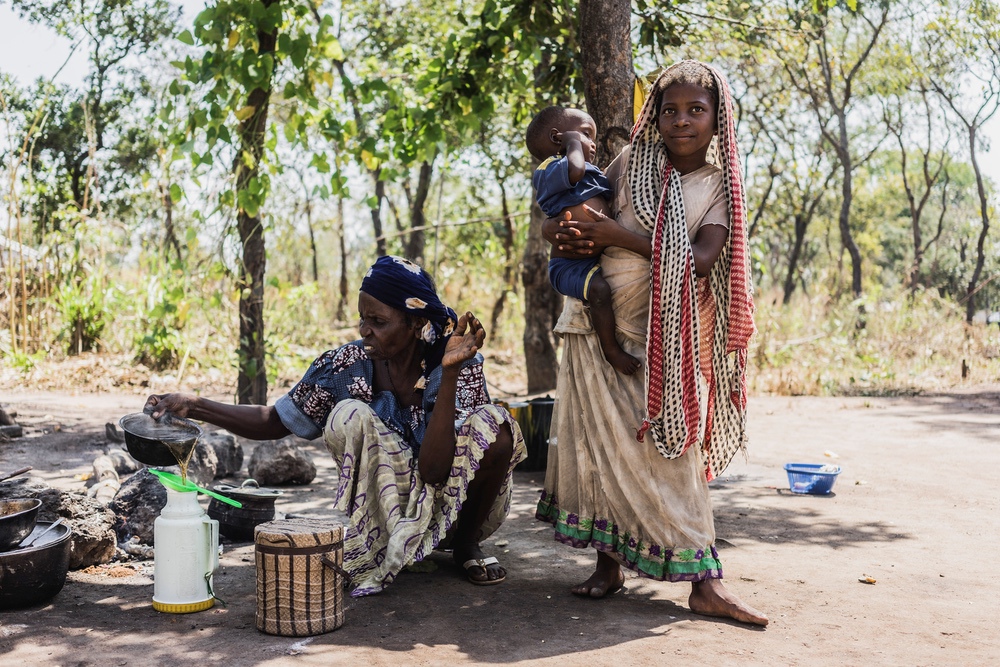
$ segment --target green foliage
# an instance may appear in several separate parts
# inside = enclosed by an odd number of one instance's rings
[[[47,351],[41,350],[31,354],[19,352],[14,352],[8,349],[4,349],[0,345],[0,351],[6,363],[10,364],[11,367],[23,374],[27,374],[46,359],[47,355]]]
[[[136,27],[137,43],[121,27],[126,14],[153,25],[160,1],[125,6],[89,0],[83,4],[16,2],[41,8],[31,16],[66,28],[84,24],[102,53],[173,51],[177,78],[165,84],[124,67],[105,68],[101,96],[96,97],[97,70],[111,59],[93,60],[89,79],[77,87],[3,84],[4,110],[16,149],[39,117],[22,170],[4,178],[18,187],[13,212],[23,216],[26,246],[41,251],[48,268],[27,271],[26,323],[10,323],[5,293],[20,295],[18,284],[0,296],[1,363],[27,370],[48,347],[101,347],[161,370],[228,369],[240,364],[236,277],[243,267],[234,222],[241,214],[256,218],[268,235],[265,298],[268,382],[291,383],[317,353],[357,336],[352,322],[358,281],[375,253],[369,208],[382,212],[389,252],[408,251],[406,228],[421,165],[433,165],[424,258],[448,303],[487,317],[503,294],[505,314],[490,335],[489,350],[519,354],[523,301],[517,285],[531,199],[522,134],[529,115],[542,103],[582,104],[578,3],[517,0],[383,2],[360,0],[334,6],[303,1],[215,1],[169,44]],[[757,391],[805,393],[906,392],[953,381],[963,358],[979,379],[995,379],[996,334],[958,325],[982,227],[976,180],[957,118],[931,93],[934,121],[924,120],[917,86],[990,63],[966,21],[990,18],[996,2],[969,4],[969,17],[948,1],[916,16],[900,5],[853,93],[849,129],[863,140],[856,166],[850,226],[864,259],[864,300],[847,299],[851,277],[838,226],[842,179],[830,142],[776,53],[806,62],[804,47],[824,27],[834,37],[882,6],[825,0],[787,5],[736,0],[694,4],[633,2],[636,61],[644,72],[686,56],[710,60],[727,74],[736,93],[753,235],[750,248],[760,297]],[[908,282],[914,251],[899,150],[882,137],[884,102],[901,129],[912,183],[922,178],[918,156],[929,147],[948,158],[948,185],[935,185],[921,221],[926,253],[918,281]],[[986,238],[981,304],[1000,304],[1000,249],[993,229]],[[833,86],[841,86],[854,45],[831,46]],[[340,240],[345,244],[349,308],[340,316]],[[797,226],[809,213],[797,266],[790,259]],[[788,276],[795,295],[787,308],[774,304]],[[261,93],[268,93],[267,127],[258,125]],[[825,72],[814,63],[803,70],[812,82],[821,82]],[[41,347],[11,346],[10,332]],[[40,325],[57,305],[52,334]],[[501,220],[501,201],[513,218],[510,230]],[[4,146],[3,167],[20,157]],[[113,21],[100,23],[98,7],[107,7]],[[859,305],[865,308],[864,328],[857,327]]]
[[[138,55],[146,53],[171,32],[179,11],[166,0],[142,0],[134,3],[115,0],[83,0],[75,4],[53,0],[14,0],[13,9],[33,22],[41,22],[78,43],[88,55],[90,72],[82,87],[54,86],[41,80],[27,91],[26,105],[42,117],[31,140],[31,159],[26,161],[31,180],[21,200],[37,222],[39,236],[48,231],[52,212],[73,203],[77,210],[93,209],[98,200],[103,211],[114,216],[132,210],[136,183],[155,158],[156,146],[148,131],[144,108],[150,103],[151,88],[143,73],[130,65]],[[101,175],[101,189],[95,188],[92,180],[98,170]]]
[[[190,315],[190,304],[187,294],[187,287],[182,266],[175,264],[163,280],[155,276],[150,279],[145,291],[145,298],[140,317],[141,324],[134,343],[136,354],[136,361],[156,370],[163,370],[176,364],[180,359],[184,343],[182,334]]]
[[[72,355],[87,351],[98,351],[101,346],[101,336],[111,317],[105,307],[106,297],[103,274],[93,274],[86,278],[73,280],[61,287],[57,294],[62,322],[62,329],[59,336],[66,346],[67,353]]]
[[[169,84],[169,91],[176,99],[165,107],[165,117],[184,116],[172,139],[180,151],[173,158],[187,155],[197,174],[218,162],[233,165],[232,188],[220,193],[218,203],[222,211],[235,208],[252,218],[260,216],[272,188],[271,173],[281,172],[281,160],[276,158],[278,133],[265,125],[273,89],[281,90],[282,139],[292,145],[308,149],[311,140],[308,130],[319,119],[317,89],[332,82],[330,74],[325,72],[327,59],[340,53],[339,44],[332,31],[332,17],[316,15],[312,1],[293,2],[245,0],[221,0],[206,7],[195,19],[193,32],[185,31],[177,37],[182,43],[200,48],[177,63],[181,75]],[[315,164],[319,170],[328,169],[321,159]]]
[[[647,48],[654,52],[661,52],[666,49],[681,46],[685,40],[685,33],[692,27],[687,16],[679,12],[663,11],[662,3],[651,0],[636,0],[633,11],[639,16],[637,46]],[[727,3],[731,14],[741,11],[749,13],[751,9],[750,3]],[[715,3],[709,2],[706,8],[710,13],[716,11]],[[681,7],[687,4],[684,0],[674,1],[671,5]]]

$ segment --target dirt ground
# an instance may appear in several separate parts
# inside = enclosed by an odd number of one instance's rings
[[[997,474],[1000,469],[1000,385],[914,398],[754,398],[750,406],[750,461],[737,460],[713,486],[720,552],[728,586],[772,619],[766,630],[694,615],[686,609],[687,585],[642,581],[629,572],[625,591],[602,601],[575,599],[567,589],[588,575],[594,554],[554,543],[550,528],[532,518],[543,473],[519,472],[512,516],[485,547],[509,569],[506,583],[492,588],[468,585],[444,555],[433,555],[434,571],[405,573],[384,594],[348,601],[345,626],[333,633],[303,639],[268,636],[255,630],[253,544],[227,542],[214,588],[227,605],[190,615],[161,614],[152,609],[152,562],[98,568],[97,573],[71,572],[63,591],[50,601],[24,610],[0,612],[0,661],[4,665],[168,665],[172,667],[218,665],[551,665],[580,664],[637,666],[666,664],[759,665],[987,665],[1000,663],[1000,635],[997,621],[1000,578],[985,562],[999,551]],[[84,490],[83,476],[105,443],[103,425],[141,407],[142,395],[6,392],[0,404],[16,411],[27,435],[0,445],[0,473],[32,464],[35,474],[59,488]],[[327,453],[315,447],[319,476],[309,487],[287,488],[277,505],[278,512],[329,514],[333,469]],[[835,462],[844,468],[830,497],[789,494],[784,462]]]

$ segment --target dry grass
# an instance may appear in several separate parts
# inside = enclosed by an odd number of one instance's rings
[[[800,298],[785,308],[770,294],[757,295],[757,335],[751,346],[750,390],[755,394],[792,395],[906,395],[1000,382],[1000,328],[965,324],[963,309],[926,292],[916,294],[884,294],[864,302],[836,302],[824,297]],[[236,384],[234,332],[218,323],[230,313],[214,311],[214,322],[191,322],[185,336],[187,353],[174,368],[157,372],[135,362],[130,354],[119,352],[66,357],[53,351],[30,364],[0,363],[0,390],[155,393],[181,390],[216,397],[233,397]],[[332,323],[314,314],[325,309],[317,302],[322,293],[289,299],[296,307],[269,311],[271,354],[268,360],[271,399],[290,389],[317,354],[357,337],[353,322]],[[497,397],[522,396],[526,391],[518,297],[513,294],[497,335],[491,335],[483,354],[487,357],[491,394]],[[463,306],[485,312],[493,301],[482,294],[465,289]],[[864,327],[859,327],[859,304],[864,306]]]
[[[752,348],[751,392],[782,395],[903,395],[944,390],[965,385],[991,383],[1000,379],[1000,328],[965,324],[964,309],[924,291],[913,295],[906,293],[884,294],[870,300],[838,303],[822,297],[798,300],[785,309],[770,294],[758,298],[757,322],[759,333]]]

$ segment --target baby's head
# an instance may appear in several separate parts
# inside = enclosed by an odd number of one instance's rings
[[[714,108],[718,110],[719,98],[719,91],[715,79],[709,69],[699,62],[692,60],[686,60],[672,66],[665,71],[659,83],[659,92],[656,101],[656,118],[660,116],[663,93],[672,86],[679,84],[688,84],[704,88],[711,96]]]
[[[551,106],[542,110],[532,119],[526,131],[526,145],[532,156],[539,160],[544,160],[561,152],[561,146],[554,138],[556,134],[560,134],[571,131],[585,132],[588,127],[593,131],[597,124],[590,115],[577,109],[555,106]]]

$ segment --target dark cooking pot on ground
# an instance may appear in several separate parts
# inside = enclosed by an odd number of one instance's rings
[[[0,609],[25,607],[47,600],[60,592],[66,582],[71,546],[71,529],[63,524],[56,526],[42,537],[41,532],[49,527],[52,522],[38,522],[28,539],[35,535],[40,535],[38,542],[30,547],[0,553]]]
[[[210,501],[207,512],[209,517],[219,521],[219,533],[235,541],[253,541],[255,526],[273,520],[275,516],[275,500],[284,492],[274,489],[260,488],[255,480],[249,478],[239,487],[223,484],[212,487],[213,491],[242,503],[242,508],[233,507],[214,498]]]
[[[163,418],[159,421],[155,420],[148,414],[141,412],[124,416],[118,422],[124,433],[125,443],[130,456],[147,465],[160,467],[178,465],[179,461],[166,443],[165,439],[172,443],[176,449],[188,452],[194,447],[197,440],[202,435],[202,429],[194,422],[178,417]]]
[[[38,511],[42,503],[38,498],[14,498],[0,501],[0,552],[12,549],[22,542],[34,528],[36,524]]]

